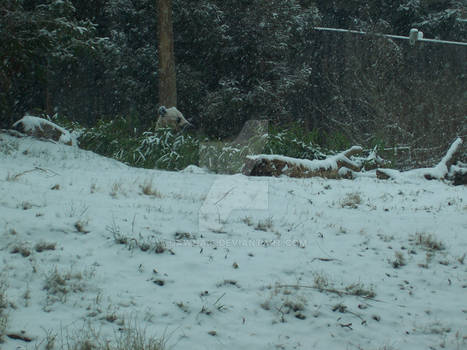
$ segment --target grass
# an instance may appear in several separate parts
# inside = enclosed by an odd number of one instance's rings
[[[437,240],[435,236],[431,234],[417,232],[414,237],[413,236],[410,240],[413,244],[422,248],[423,249],[430,251],[440,251],[445,249],[445,246],[441,241]]]
[[[123,185],[121,183],[117,182],[116,182],[112,184],[111,189],[109,193],[112,198],[117,198],[119,194],[123,194],[125,193],[123,189]]]
[[[168,339],[165,335],[161,337],[149,336],[147,335],[145,330],[133,324],[124,324],[124,326],[119,328],[119,332],[114,335],[112,339],[108,339],[95,330],[89,325],[87,325],[73,335],[65,334],[64,339],[61,339],[61,344],[60,349],[69,350],[165,350]],[[57,342],[56,338],[54,341]]]
[[[8,302],[6,293],[7,287],[6,281],[2,279],[0,279],[0,344],[3,343],[6,329],[8,321],[8,317],[6,313],[6,310],[8,306]],[[2,278],[1,275],[0,278]]]
[[[46,277],[44,284],[43,289],[47,291],[48,296],[47,300],[51,303],[57,301],[66,302],[68,294],[73,293],[84,292],[86,287],[86,280],[88,280],[93,276],[92,272],[84,272],[86,273],[68,271],[66,272],[60,272],[57,268],[53,268]]]
[[[396,269],[406,265],[406,261],[404,256],[402,252],[398,251],[397,250],[394,254],[395,256],[394,260],[391,260],[390,262],[393,267],[394,268]]]
[[[298,294],[298,289],[293,286],[284,286],[276,283],[274,287],[272,286],[267,287],[272,291],[269,298],[262,303],[260,305],[263,310],[274,312],[279,317],[278,321],[282,323],[287,322],[287,316],[291,315],[300,320],[307,319],[305,314],[307,303],[307,299],[302,295]],[[276,319],[273,323],[277,323]]]
[[[56,248],[56,244],[58,243],[52,242],[39,241],[34,247],[34,249],[35,251],[40,253],[46,251],[55,250]]]
[[[0,146],[0,153],[1,153],[8,156],[11,155],[19,150],[19,141],[15,140],[8,140],[1,139]]]
[[[347,193],[345,197],[343,198],[341,202],[341,206],[342,208],[346,208],[357,209],[360,204],[362,203],[362,199],[359,193],[355,192],[356,193]]]
[[[78,220],[74,225],[75,229],[79,232],[85,234],[89,233],[90,231],[86,229],[86,225],[87,226],[89,221],[87,220]]]
[[[313,289],[317,290],[321,292],[332,293],[336,294],[340,296],[345,295],[352,295],[354,296],[372,299],[377,295],[372,287],[366,287],[363,283],[359,282],[350,284],[340,289],[335,288],[333,283],[322,273],[314,273],[314,285],[303,285],[297,284],[293,285],[276,285],[276,288],[291,288],[298,289],[302,288],[307,289]]]
[[[346,294],[351,295],[364,297],[369,298],[374,298],[376,295],[372,287],[369,288],[363,285],[363,284],[359,282],[357,283],[353,283],[345,287]]]
[[[465,252],[464,254],[457,259],[459,263],[463,265],[465,260],[466,254]]]
[[[153,186],[152,180],[145,180],[145,182],[141,185],[140,186],[142,193],[143,194],[147,196],[152,196],[158,198],[162,198],[162,194],[156,189]]]
[[[257,221],[259,222],[255,225],[254,229],[258,231],[265,231],[263,232],[270,231],[273,227],[273,222],[272,218],[266,218],[268,219]]]
[[[20,254],[24,257],[28,257],[30,256],[32,252],[27,243],[22,242],[15,245],[13,247],[10,252],[12,254]]]
[[[168,251],[173,255],[175,254],[172,249],[168,249],[165,241],[161,240],[154,236],[149,237],[145,237],[141,234],[137,235],[133,233],[131,235],[127,235],[121,232],[120,227],[113,220],[112,224],[106,227],[107,231],[112,234],[115,243],[117,244],[126,246],[130,250],[137,248],[144,252],[153,252],[157,254],[161,254]]]

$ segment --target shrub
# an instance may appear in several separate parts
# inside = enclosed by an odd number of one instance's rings
[[[137,138],[131,133],[129,122],[125,119],[121,117],[118,117],[109,121],[99,120],[96,126],[91,128],[82,130],[79,140],[80,146],[85,149],[90,150],[99,154],[116,159],[123,162],[128,162],[131,158],[132,150],[137,148]]]
[[[297,158],[304,159],[324,159],[325,157],[321,147],[318,143],[319,133],[317,129],[310,132],[306,131],[302,124],[297,122],[298,123],[293,123],[284,129],[276,127],[272,127],[268,136],[264,153],[271,154],[275,154]]]
[[[208,138],[198,137],[185,131],[177,133],[169,128],[151,129],[138,135],[132,127],[132,121],[122,117],[118,117],[108,121],[100,120],[96,126],[86,129],[61,117],[53,116],[62,125],[66,125],[74,132],[79,134],[79,141],[80,147],[125,163],[132,166],[170,170],[180,170],[193,164],[208,168],[215,173],[224,173],[231,174],[241,172],[247,156],[261,153],[282,155],[296,158],[309,159],[325,159],[324,149],[329,147],[335,150],[347,147],[348,143],[341,134],[327,135],[317,130],[307,131],[301,122],[290,123],[283,128],[276,126],[269,128],[269,133],[265,130],[254,128],[254,135],[239,143],[219,141],[213,141]]]
[[[170,128],[165,128],[152,131],[145,132],[142,137],[138,139],[138,146],[134,148],[130,164],[137,166],[148,168],[156,168],[170,170],[180,170],[192,164],[198,164],[199,158],[199,140],[189,134],[183,133],[174,133]]]

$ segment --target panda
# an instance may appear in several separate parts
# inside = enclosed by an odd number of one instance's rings
[[[158,111],[159,115],[159,118],[156,125],[156,128],[162,128],[169,127],[173,129],[178,130],[183,129],[189,126],[192,126],[192,124],[186,120],[181,112],[175,107],[166,108],[165,106],[161,106]]]

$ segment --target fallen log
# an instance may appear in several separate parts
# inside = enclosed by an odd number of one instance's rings
[[[21,133],[40,139],[44,139],[62,143],[68,145],[73,145],[73,140],[69,132],[65,129],[45,119],[37,117],[27,115],[13,124],[13,128],[14,128]]]
[[[406,175],[424,178],[428,180],[438,179],[438,180],[459,178],[458,182],[461,182],[466,172],[464,167],[458,166],[452,166],[457,162],[461,152],[462,138],[457,138],[451,145],[446,154],[442,159],[435,167],[415,169],[403,172],[392,169],[377,169],[376,172],[377,178],[385,180],[390,179],[395,179]]]
[[[244,175],[253,176],[278,176],[285,175],[290,177],[301,178],[320,177],[336,179],[339,178],[353,178],[353,172],[357,172],[361,170],[361,165],[349,159],[352,156],[361,153],[363,149],[359,146],[353,146],[353,147],[341,153],[327,158],[323,160],[313,160],[299,159],[276,155],[262,155],[248,156],[242,171]]]

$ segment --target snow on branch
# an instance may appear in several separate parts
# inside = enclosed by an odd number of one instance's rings
[[[361,171],[361,166],[357,163],[349,159],[352,156],[362,152],[362,147],[358,146],[353,147],[341,153],[327,158],[323,160],[313,160],[299,159],[277,155],[262,155],[248,156],[246,163],[243,169],[243,174],[251,176],[277,176],[284,175],[292,177],[305,178],[319,176],[327,178],[352,178],[352,171]]]
[[[65,129],[55,124],[48,120],[33,116],[27,115],[13,124],[13,128],[15,128],[20,131],[28,135],[38,138],[47,139],[62,143],[69,145],[72,145],[76,143],[73,139],[70,133]]]
[[[448,178],[455,177],[458,172],[463,172],[464,168],[460,167],[456,167],[453,169],[453,164],[457,161],[461,151],[462,139],[458,137],[451,145],[446,154],[438,164],[431,168],[421,168],[402,172],[392,169],[377,169],[376,174],[379,179],[397,179],[404,176],[420,177],[429,180],[437,179],[442,180]],[[455,169],[454,173],[451,171]],[[461,170],[455,170],[459,168]]]

